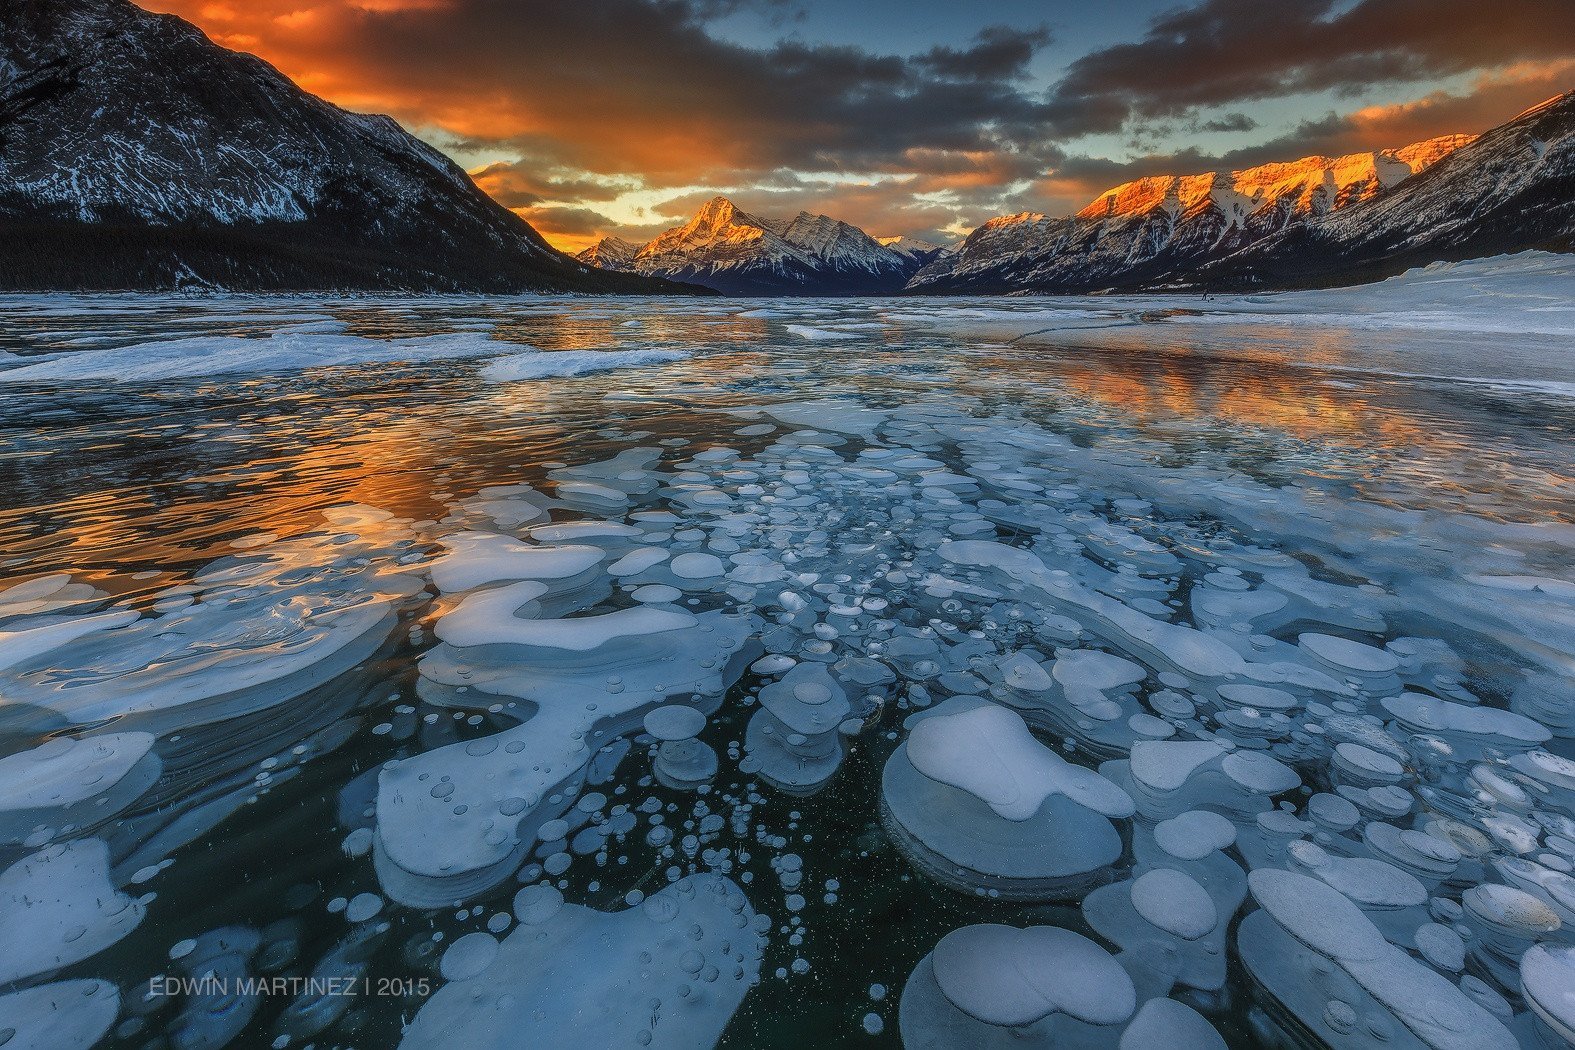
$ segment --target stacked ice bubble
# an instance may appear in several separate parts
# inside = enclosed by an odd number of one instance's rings
[[[385,766],[378,789],[376,853],[380,878],[394,898],[415,906],[434,906],[471,897],[512,875],[544,824],[553,821],[574,803],[594,755],[603,744],[639,727],[647,713],[677,698],[712,708],[748,662],[748,644],[759,628],[754,617],[715,611],[697,614],[669,602],[636,605],[594,614],[585,613],[609,591],[603,562],[626,559],[636,529],[572,529],[584,543],[526,545],[501,534],[462,533],[434,565],[433,580],[454,603],[437,621],[435,631],[442,644],[429,652],[420,665],[430,703],[485,709],[500,701],[519,718],[514,728],[423,753]]]
[[[1068,762],[1033,737],[1019,714],[978,697],[959,695],[909,718],[910,736],[889,758],[882,779],[882,810],[887,831],[920,870],[949,885],[1018,900],[1078,899],[1122,853],[1121,837],[1111,820],[1131,817],[1135,806],[1126,792],[1089,769]]]

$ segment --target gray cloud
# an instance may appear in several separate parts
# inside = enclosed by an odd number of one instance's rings
[[[1568,0],[1503,0],[1489,5],[1476,0],[1362,0],[1344,7],[1333,0],[1207,0],[1158,18],[1142,40],[1098,50],[1075,60],[1051,93],[1055,124],[1065,133],[1116,131],[1131,119],[1177,116],[1196,109],[1322,90],[1348,94],[1384,84],[1418,81],[1526,59],[1563,57],[1575,52],[1575,11]]]

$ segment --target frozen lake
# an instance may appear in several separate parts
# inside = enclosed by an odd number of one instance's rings
[[[1555,1045],[1575,1024],[1575,428],[1575,262],[1531,255],[1429,270],[1369,288],[1248,297],[797,300],[0,298],[0,1046],[1156,1047],[1307,1045],[1466,1048]]]

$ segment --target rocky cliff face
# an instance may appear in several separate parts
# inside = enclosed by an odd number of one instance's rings
[[[456,165],[385,117],[351,114],[303,91],[264,61],[217,46],[193,26],[175,17],[151,14],[124,0],[5,0],[0,9],[0,288],[124,288],[221,287],[235,289],[340,288],[435,290],[636,290],[658,286],[584,267],[553,250],[528,224],[484,195]]]

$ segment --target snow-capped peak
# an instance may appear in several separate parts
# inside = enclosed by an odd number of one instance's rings
[[[578,253],[575,257],[578,261],[604,269],[613,270],[626,270],[641,247],[618,237],[609,236],[601,240],[596,244]]]
[[[775,225],[778,233],[787,241],[807,251],[817,258],[834,266],[860,269],[876,272],[901,268],[893,252],[882,245],[863,230],[837,219],[802,211],[788,222]]]
[[[950,248],[919,238],[904,236],[899,236],[881,241],[884,247],[908,258],[923,262],[927,262],[949,252]]]
[[[1519,120],[1556,106],[1567,101],[1574,92],[1553,96],[1525,110],[1514,119]]]
[[[1419,142],[1407,147],[1393,151],[1393,156],[1408,165],[1414,173],[1419,172],[1443,159],[1447,155],[1475,141],[1479,137],[1475,135],[1455,134],[1441,136]]]
[[[1575,97],[1575,92],[1543,104],[1481,136],[1446,135],[1400,148],[1329,157],[1317,156],[1238,170],[1144,177],[1107,190],[1075,215],[1055,219],[1028,212],[992,219],[976,228],[959,249],[922,267],[907,290],[983,293],[1020,291],[1079,292],[1132,288],[1153,289],[1218,280],[1248,284],[1304,279],[1315,270],[1326,279],[1476,251],[1495,254],[1538,245],[1572,243],[1568,187],[1571,149],[1575,149]]]
[[[638,254],[642,258],[659,258],[667,256],[691,254],[698,251],[714,251],[735,252],[757,242],[768,242],[768,250],[783,255],[781,238],[768,229],[766,223],[740,210],[727,197],[717,196],[707,202],[687,223],[664,232],[642,248]]]
[[[982,225],[980,229],[987,229],[995,230],[1015,226],[1019,226],[1037,223],[1044,220],[1048,217],[1042,213],[1024,211],[1019,213],[994,217]]]
[[[1371,151],[1337,157],[1311,156],[1288,162],[1276,162],[1239,170],[1179,176],[1167,175],[1145,177],[1108,189],[1075,215],[1084,220],[1117,219],[1162,209],[1175,219],[1211,205],[1231,222],[1240,225],[1253,215],[1273,208],[1281,224],[1288,218],[1321,215],[1373,197],[1473,140],[1474,136],[1450,134],[1396,150]]]
[[[698,283],[728,291],[813,294],[897,291],[926,258],[887,248],[858,227],[827,216],[803,211],[788,219],[761,217],[744,211],[725,196],[711,197],[690,220],[666,231],[622,260],[623,249],[607,240],[580,254],[581,261],[609,269],[626,269]]]

